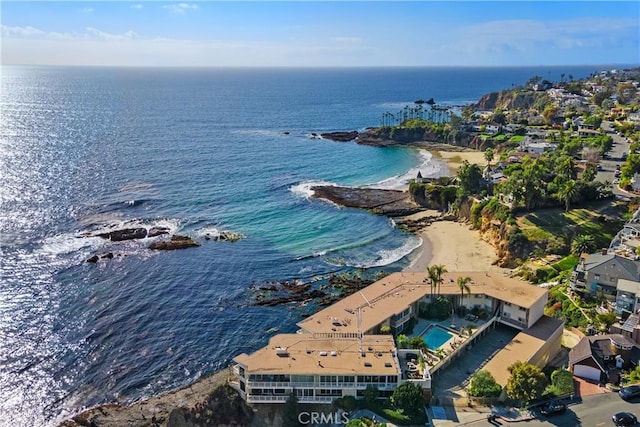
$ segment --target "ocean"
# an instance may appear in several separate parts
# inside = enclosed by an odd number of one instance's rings
[[[379,126],[383,112],[395,112],[419,99],[433,98],[440,105],[456,107],[476,101],[485,93],[522,84],[535,75],[559,81],[561,72],[579,79],[609,66],[484,68],[212,69],[1,67],[0,170],[3,184],[0,188],[0,426],[50,426],[88,406],[115,401],[127,403],[187,384],[228,365],[235,355],[260,349],[274,332],[293,332],[308,307],[293,306],[259,307],[252,305],[256,286],[284,280],[320,283],[332,273],[396,271],[407,266],[421,241],[398,230],[390,219],[310,198],[309,186],[319,183],[400,188],[420,170],[424,176],[441,174],[444,167],[427,153],[409,148],[379,148],[313,138],[311,134]],[[85,236],[109,230],[139,226],[168,228],[173,233],[189,235],[201,243],[201,247],[165,252],[146,248],[155,238],[118,242]],[[204,239],[226,230],[243,234],[243,240],[228,242]],[[87,264],[88,257],[111,252],[115,257]]]

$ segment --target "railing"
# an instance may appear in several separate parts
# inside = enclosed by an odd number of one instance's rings
[[[269,403],[286,402],[289,396],[288,395],[282,396],[264,395],[266,396],[258,395],[247,395],[247,402],[250,403],[259,403],[257,402]]]
[[[488,320],[485,324],[480,327],[469,337],[461,344],[457,347],[451,352],[437,362],[434,366],[429,369],[431,376],[439,369],[448,364],[448,362],[460,352],[465,349],[470,345],[471,340],[476,337],[487,329],[495,322],[499,320],[499,316],[495,314],[495,316]]]
[[[329,382],[331,383],[323,382],[267,382],[249,381],[246,387],[255,388],[334,388],[342,389],[347,388],[358,388],[363,389],[370,385],[371,385],[379,389],[386,389],[393,388],[398,384],[394,383],[373,383],[353,382],[347,383]]]
[[[408,314],[399,319],[393,320],[391,321],[391,325],[392,327],[396,327],[402,324],[408,320],[411,317],[411,313]]]
[[[288,395],[283,396],[267,395],[247,395],[247,403],[275,403],[286,402],[289,397]],[[341,396],[297,396],[299,403],[330,403]]]
[[[526,327],[526,324],[510,318],[503,316],[501,316],[499,320],[503,323],[507,324],[514,327],[522,329]]]

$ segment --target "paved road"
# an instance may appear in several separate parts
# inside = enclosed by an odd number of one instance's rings
[[[615,169],[617,164],[621,166],[624,161],[622,159],[623,153],[628,153],[630,144],[627,141],[625,137],[616,134],[610,122],[606,121],[602,121],[601,127],[606,133],[612,137],[613,141],[612,149],[607,154],[607,158],[603,159],[600,163],[602,166],[603,170],[599,171],[596,177],[596,180],[603,182],[607,181],[613,183],[615,179]],[[613,187],[613,192],[619,197],[627,197],[629,194],[621,190],[615,185]]]
[[[582,402],[570,405],[565,414],[555,416],[548,418],[535,419],[522,422],[507,422],[503,420],[493,423],[497,426],[499,422],[502,427],[513,426],[513,427],[526,425],[528,427],[550,426],[567,427],[581,426],[586,427],[598,427],[613,426],[611,417],[614,413],[621,412],[631,412],[640,418],[640,401],[627,402],[621,399],[617,393],[608,393],[595,395],[585,397]],[[486,414],[470,414],[468,417],[461,417],[457,425],[476,426],[487,426],[492,424],[487,421]]]

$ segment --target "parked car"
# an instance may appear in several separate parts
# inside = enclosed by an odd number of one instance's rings
[[[540,413],[545,416],[551,416],[559,414],[564,414],[562,413],[566,412],[567,406],[564,404],[560,402],[551,402],[541,408]]]
[[[624,426],[633,425],[637,423],[637,419],[635,415],[631,413],[627,412],[620,412],[613,415],[612,418],[613,421],[616,426]]]
[[[638,385],[631,385],[626,387],[622,387],[618,392],[619,396],[625,400],[627,400],[635,398],[640,397],[640,384],[636,384]]]

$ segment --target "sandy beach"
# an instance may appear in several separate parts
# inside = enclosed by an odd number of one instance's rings
[[[405,271],[422,272],[430,265],[441,264],[445,265],[448,271],[508,271],[492,265],[495,258],[495,249],[488,243],[481,239],[478,230],[472,230],[468,224],[451,221],[441,221],[437,220],[419,232],[423,242],[413,255],[414,259]],[[131,425],[144,426],[167,426],[170,411],[174,408],[182,406],[191,407],[206,399],[211,390],[220,384],[225,383],[230,373],[228,369],[224,369],[181,389],[169,392],[128,406],[106,405],[91,409],[77,416],[78,423],[69,420],[61,425],[69,427],[83,425],[89,420],[94,421],[96,426],[127,426]],[[453,175],[464,159],[480,165],[486,162],[481,152],[436,152],[436,156],[445,159]],[[432,210],[425,210],[408,217],[412,220],[427,216],[440,217],[440,212]]]
[[[464,160],[466,160],[473,164],[477,164],[483,169],[486,165],[486,160],[484,157],[484,153],[479,151],[467,151],[457,152],[437,151],[433,153],[435,157],[445,160],[453,176]]]
[[[506,271],[492,264],[496,258],[494,249],[491,245],[480,238],[479,231],[470,229],[468,224],[451,221],[437,221],[422,230],[419,234],[423,241],[407,271],[425,271],[429,265],[441,264],[446,266],[448,271]]]

